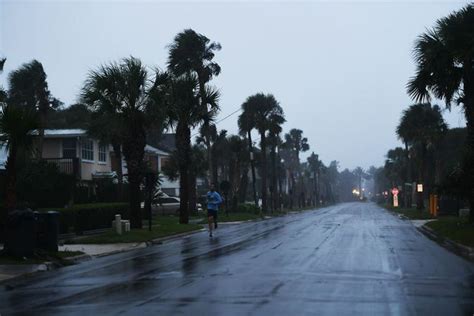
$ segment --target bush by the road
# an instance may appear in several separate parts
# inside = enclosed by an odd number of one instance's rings
[[[237,210],[235,210],[235,212],[240,213],[245,213],[260,214],[260,208],[253,204],[244,203],[237,205]]]
[[[128,203],[95,203],[93,204],[78,204],[68,208],[53,208],[41,209],[44,210],[51,210],[58,211],[60,214],[59,218],[60,224],[60,233],[73,233],[80,234],[84,231],[111,227],[111,222],[113,221],[116,214],[121,214],[123,219],[129,219],[130,215]]]

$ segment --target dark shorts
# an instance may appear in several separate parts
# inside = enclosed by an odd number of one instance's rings
[[[212,217],[211,216],[215,218],[213,219],[217,219],[217,210],[208,209],[208,217]]]

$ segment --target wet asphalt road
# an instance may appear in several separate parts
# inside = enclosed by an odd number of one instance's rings
[[[375,205],[366,203],[350,203],[269,220],[239,225],[221,226],[213,239],[202,233],[147,248],[97,259],[55,271],[38,274],[25,280],[2,284],[0,291],[0,315],[114,315],[118,314],[133,315],[315,315],[472,315],[474,310],[474,265],[440,247],[417,231],[410,222],[401,220]]]

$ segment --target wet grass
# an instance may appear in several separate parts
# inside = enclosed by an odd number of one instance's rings
[[[467,218],[451,217],[440,217],[438,220],[427,223],[426,226],[432,229],[437,234],[466,246],[474,247],[474,223],[469,223]]]
[[[426,210],[419,210],[415,208],[395,208],[391,206],[384,206],[386,209],[394,213],[402,215],[406,217],[411,220],[420,220],[431,219],[433,218],[430,213]]]
[[[125,232],[121,235],[116,234],[112,229],[102,234],[66,241],[67,244],[104,244],[121,243],[144,242],[159,238],[192,231],[198,230],[202,228],[202,226],[198,224],[179,224],[179,218],[174,216],[159,216],[153,220],[151,232],[148,228],[148,222],[144,220],[142,229],[133,229],[129,232]]]

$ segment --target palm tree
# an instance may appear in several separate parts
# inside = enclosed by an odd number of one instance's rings
[[[38,123],[37,116],[34,110],[17,103],[13,100],[9,98],[11,91],[7,93],[0,85],[0,147],[5,146],[8,150],[8,155],[6,165],[6,193],[4,206],[4,210],[8,211],[13,210],[16,206],[16,176],[17,168],[16,164],[18,151],[31,149],[32,141],[31,132],[38,127]],[[6,59],[0,59],[0,74],[3,70]],[[2,223],[5,214],[1,214],[0,219]],[[12,82],[9,80],[9,86],[12,87]]]
[[[282,124],[286,121],[283,115],[283,109],[282,112],[278,114],[272,114],[268,121],[268,135],[270,147],[271,147],[270,152],[272,168],[271,195],[271,207],[272,211],[275,211],[278,205],[278,198],[279,194],[277,191],[277,160],[276,162],[277,155],[276,151],[278,146],[282,143],[280,136],[281,131],[282,133]]]
[[[296,184],[295,173],[300,174],[300,161],[299,156],[300,152],[304,152],[310,149],[309,148],[308,139],[305,137],[303,137],[303,131],[299,129],[291,129],[289,133],[285,134],[285,145],[293,154],[293,160],[291,173],[290,177],[292,182],[293,193],[291,197],[293,203],[294,195],[298,196],[300,207],[302,203],[300,195],[301,188],[296,189]],[[302,179],[300,175],[299,180],[299,186],[301,186],[301,181]]]
[[[114,152],[114,158],[117,163],[118,193],[118,199],[121,200],[123,196],[123,182],[122,159],[122,143],[124,142],[126,130],[122,124],[123,117],[121,112],[120,95],[116,85],[118,81],[119,72],[116,65],[102,66],[98,71],[94,71],[90,73],[86,86],[83,90],[82,100],[85,104],[89,104],[94,110],[91,116],[88,128],[88,134],[98,139],[102,142],[111,144]]]
[[[319,156],[313,152],[312,153],[307,159],[308,165],[310,170],[313,174],[314,184],[314,197],[315,205],[313,206],[319,206],[320,196],[319,198],[320,192],[320,187],[319,189],[320,181],[320,176],[321,166],[322,162],[319,160]]]
[[[248,149],[251,167],[252,177],[252,185],[254,202],[258,207],[258,201],[256,187],[256,178],[255,165],[254,154],[253,149],[252,136],[251,132],[254,126],[254,113],[249,110],[247,111],[243,111],[239,117],[238,120],[239,131],[242,136],[247,136],[248,144]],[[242,106],[242,110],[244,110],[244,103]]]
[[[219,65],[212,60],[215,56],[215,51],[221,50],[221,45],[216,42],[212,42],[205,36],[196,32],[191,29],[187,29],[176,35],[173,42],[170,46],[168,64],[169,71],[176,76],[180,76],[186,74],[195,74],[197,77],[200,101],[200,106],[203,108],[202,115],[203,124],[202,129],[207,149],[209,169],[209,178],[211,182],[217,182],[216,173],[213,164],[211,142],[211,124],[219,110],[217,103],[209,103],[205,96],[211,94],[205,90],[209,88],[206,85],[213,77],[219,75],[221,69]]]
[[[430,103],[412,105],[408,109],[404,111],[397,129],[397,133],[402,140],[414,151],[418,164],[418,183],[426,183],[426,166],[427,154],[429,150],[435,148],[448,128],[442,116],[440,108],[436,105],[432,107]],[[416,207],[420,209],[424,208],[423,203],[423,197],[420,193]]]
[[[189,219],[189,201],[190,173],[189,169],[192,162],[191,157],[191,129],[202,123],[202,114],[203,110],[200,104],[200,97],[198,89],[198,81],[196,76],[191,74],[186,74],[179,77],[169,76],[167,82],[166,112],[168,121],[167,124],[176,128],[176,141],[179,173],[180,177],[180,223],[188,223]],[[206,102],[214,104],[218,103],[218,92],[205,95]]]
[[[47,117],[52,108],[59,106],[60,102],[52,97],[47,85],[46,77],[47,77],[42,65],[39,61],[35,60],[23,65],[18,69],[9,74],[9,100],[18,106],[28,107],[32,111],[37,111],[39,120],[38,133],[38,142],[36,152],[37,156],[41,159],[42,155],[44,133]]]
[[[470,4],[465,7],[437,21],[435,27],[420,36],[415,45],[415,60],[417,64],[417,68],[415,76],[411,78],[407,86],[409,95],[417,102],[429,101],[432,93],[436,98],[445,100],[448,109],[453,101],[463,106],[468,131],[467,142],[467,154],[465,167],[467,176],[469,180],[470,221],[474,223],[474,52],[472,48],[474,44],[474,27],[474,5]]]
[[[38,122],[36,113],[31,109],[11,103],[7,99],[7,103],[3,103],[1,107],[0,118],[0,146],[5,146],[8,150],[8,155],[6,165],[6,195],[4,207],[7,211],[13,210],[16,206],[16,174],[17,170],[16,163],[19,150],[27,150],[31,148],[32,144],[32,131],[38,127]]]
[[[144,150],[146,143],[145,128],[151,124],[161,124],[164,116],[158,109],[163,94],[160,89],[164,80],[164,75],[157,71],[154,80],[150,81],[148,72],[139,59],[131,57],[122,59],[119,63],[113,63],[100,67],[98,71],[91,71],[84,85],[82,94],[84,102],[94,110],[96,114],[108,117],[111,112],[118,115],[113,118],[118,120],[122,129],[120,141],[127,167],[130,194],[131,226],[135,228],[142,228],[140,205],[141,199],[140,188],[143,178],[145,169],[144,160]]]
[[[272,121],[277,122],[284,120],[283,110],[273,95],[269,94],[258,93],[249,97],[242,106],[243,111],[241,115],[249,125],[246,126],[247,130],[251,127],[256,129],[260,135],[261,158],[262,172],[262,187],[261,191],[262,197],[262,210],[267,211],[267,160],[266,156],[267,146],[267,131],[269,131]],[[241,123],[245,126],[244,122]]]

